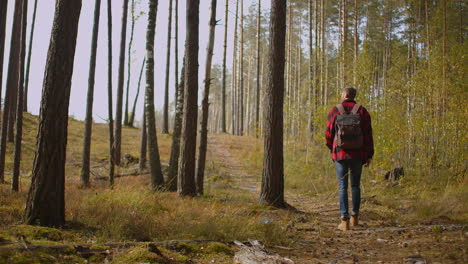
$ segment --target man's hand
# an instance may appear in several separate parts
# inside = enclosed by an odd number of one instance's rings
[[[369,159],[367,159],[364,165],[365,167],[369,167],[370,164],[372,160],[370,157]]]

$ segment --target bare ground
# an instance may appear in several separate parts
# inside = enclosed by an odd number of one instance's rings
[[[298,210],[292,220],[290,229],[300,233],[300,238],[289,248],[279,248],[269,244],[270,250],[292,259],[297,263],[413,263],[417,264],[428,263],[468,263],[468,245],[467,240],[468,234],[466,226],[446,219],[426,219],[419,225],[400,224],[373,216],[374,212],[366,206],[366,202],[372,203],[371,198],[366,201],[363,197],[363,207],[361,215],[361,226],[353,228],[345,233],[336,229],[339,218],[338,203],[335,195],[327,194],[311,197],[286,190],[286,201]],[[222,166],[223,173],[230,176],[233,188],[250,194],[253,199],[257,200],[260,189],[261,175],[249,175],[243,163],[239,158],[240,144],[250,144],[244,138],[222,135],[211,135],[209,139],[209,157],[216,166]]]

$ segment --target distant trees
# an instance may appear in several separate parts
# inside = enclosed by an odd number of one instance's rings
[[[280,207],[285,207],[286,203],[284,200],[284,174],[283,141],[283,124],[284,82],[285,56],[286,9],[286,1],[282,0],[271,0],[271,6],[270,29],[270,46],[268,56],[268,80],[265,88],[264,117],[265,126],[264,131],[264,153],[262,179],[262,184],[260,198],[260,203]]]
[[[150,167],[152,188],[155,189],[161,188],[164,183],[164,179],[162,173],[157,139],[156,130],[154,99],[154,41],[158,0],[149,0],[148,24],[146,38],[146,81],[145,104],[147,139],[149,154],[149,163]]]
[[[182,196],[195,196],[196,192],[195,183],[195,163],[197,115],[198,111],[197,103],[198,99],[198,62],[199,40],[199,1],[187,1],[186,38],[185,78],[184,107],[180,154],[178,173],[178,193]]]
[[[57,0],[52,32],[44,78],[43,93],[41,104],[36,150],[33,166],[31,184],[28,195],[25,212],[25,223],[30,224],[57,227],[63,226],[65,222],[65,201],[64,197],[65,183],[65,168],[68,120],[68,110],[72,75],[78,24],[81,8],[81,0],[71,1]]]
[[[10,52],[6,85],[4,104],[4,108],[2,114],[2,120],[0,140],[0,182],[4,182],[5,161],[6,145],[9,127],[13,130],[12,126],[14,123],[12,112],[17,112],[12,109],[17,105],[12,103],[16,98],[16,93],[19,88],[19,80],[21,69],[20,70],[21,52],[21,41],[23,24],[22,23],[23,0],[16,0],[15,3],[13,20],[11,41],[10,44]]]
[[[228,21],[228,13],[229,9],[228,5],[230,0],[226,0],[225,7],[224,30],[223,59],[222,88],[222,92],[221,98],[222,96],[221,115],[221,130],[222,134],[227,132],[226,125],[226,59],[227,43]]]

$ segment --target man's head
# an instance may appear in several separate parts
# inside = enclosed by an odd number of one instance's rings
[[[343,89],[342,95],[343,99],[353,99],[354,101],[355,96],[356,98],[357,90],[353,87],[347,87]]]

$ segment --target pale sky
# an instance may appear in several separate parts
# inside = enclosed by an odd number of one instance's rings
[[[88,87],[88,78],[90,50],[94,8],[95,0],[83,0],[80,18],[75,58],[70,101],[69,114],[80,120],[84,119],[86,106],[86,95]],[[46,58],[48,49],[55,7],[55,0],[39,0],[38,5],[33,45],[29,89],[28,111],[37,115],[39,111]],[[94,101],[93,117],[96,122],[104,122],[108,115],[107,106],[107,0],[102,0],[98,44]],[[158,109],[162,109],[164,93],[168,14],[169,0],[160,0],[158,6],[155,45],[155,104]],[[130,103],[133,103],[138,81],[138,76],[145,53],[145,43],[147,23],[147,16],[143,15],[136,23],[134,36],[131,75]],[[122,0],[112,0],[113,30],[113,71],[114,115],[115,117],[115,96],[117,85],[118,64],[122,9]],[[202,88],[209,26],[210,0],[200,0],[200,23],[199,86]],[[216,27],[213,64],[222,64],[224,29],[224,16],[225,0],[219,0],[217,7],[217,17],[220,25]],[[3,92],[4,92],[7,73],[14,0],[10,0],[8,4],[7,24],[5,44]],[[185,37],[185,16],[186,0],[179,0],[179,68],[182,67],[183,48]],[[231,68],[232,58],[232,47],[235,11],[235,0],[229,0],[229,7],[227,65]],[[174,93],[174,40],[172,40],[171,57],[170,101],[173,101]],[[141,118],[143,106],[142,102],[145,84],[145,75],[143,72],[142,85],[136,113],[137,121]],[[34,0],[28,0],[28,24],[27,39],[29,44],[30,25],[32,17]],[[244,11],[247,11],[249,6],[259,1],[256,0],[244,0]],[[127,45],[125,53],[127,57],[128,42],[130,35],[130,12],[127,27]],[[148,0],[141,0],[140,10],[147,12]],[[268,10],[271,1],[262,0],[262,11]],[[172,39],[174,36],[174,25],[172,31]],[[125,75],[127,72],[127,61],[125,67]]]

